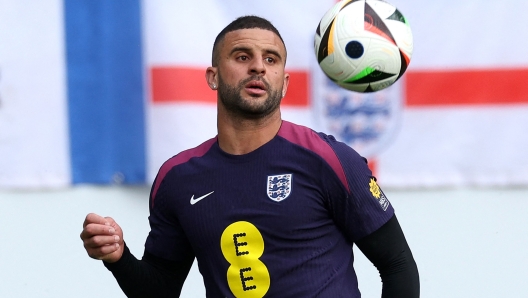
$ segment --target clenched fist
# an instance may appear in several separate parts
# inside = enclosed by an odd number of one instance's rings
[[[124,246],[123,233],[119,225],[110,217],[103,217],[93,213],[87,215],[83,224],[83,229],[80,235],[80,237],[89,256],[92,258],[105,261],[111,263],[116,262],[122,257]]]

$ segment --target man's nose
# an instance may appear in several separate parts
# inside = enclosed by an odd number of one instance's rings
[[[266,72],[266,68],[264,63],[263,58],[256,58],[258,59],[253,59],[249,69],[251,73],[256,74],[263,74]]]

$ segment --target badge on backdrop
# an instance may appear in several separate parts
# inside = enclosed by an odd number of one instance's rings
[[[321,71],[319,66],[315,64],[312,69],[313,103],[315,116],[317,125],[316,130],[332,135],[338,140],[344,142],[353,148],[360,154],[367,158],[375,156],[388,147],[397,135],[401,124],[404,103],[403,94],[403,85],[405,76],[388,88],[376,92],[366,93],[361,93],[347,90],[340,87],[333,82]]]

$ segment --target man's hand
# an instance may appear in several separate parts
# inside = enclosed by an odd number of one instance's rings
[[[117,262],[122,256],[124,248],[123,233],[119,225],[110,217],[102,217],[93,213],[87,215],[83,224],[83,229],[80,235],[80,237],[89,256],[92,258],[105,261],[110,263]]]

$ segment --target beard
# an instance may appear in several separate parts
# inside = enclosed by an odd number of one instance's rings
[[[242,81],[236,86],[231,86],[225,83],[220,76],[218,81],[219,85],[218,92],[221,101],[227,110],[236,115],[248,119],[259,119],[267,116],[279,108],[282,97],[282,87],[278,90],[273,90],[267,82],[259,76],[252,76]],[[241,98],[241,92],[244,88],[244,86],[252,80],[261,81],[266,87],[267,99],[263,102],[258,101],[256,96],[254,100]]]

